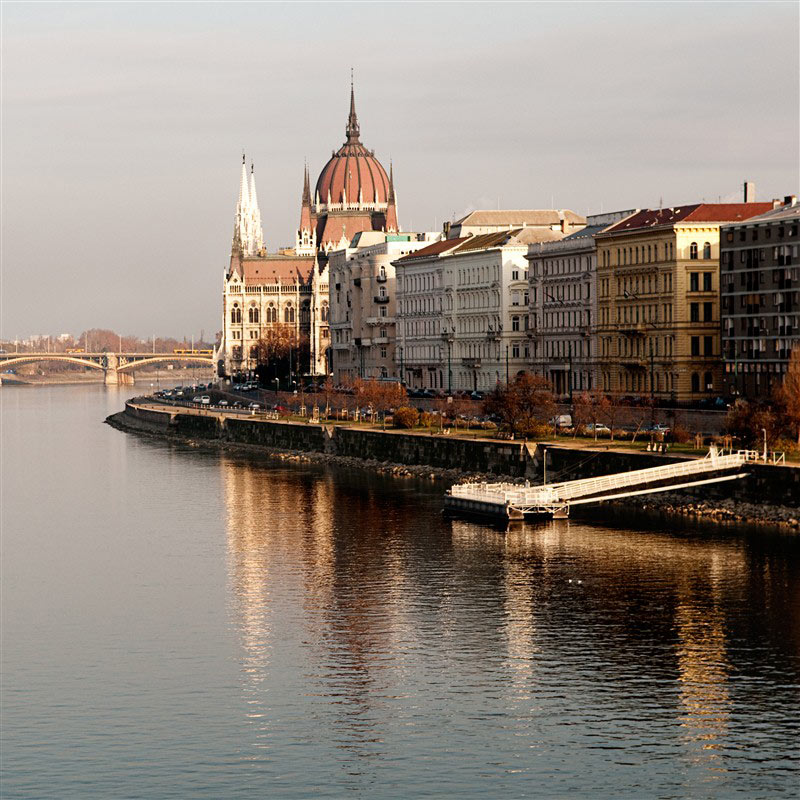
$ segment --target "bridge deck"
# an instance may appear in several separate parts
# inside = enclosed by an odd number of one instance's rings
[[[446,495],[445,507],[450,510],[519,518],[527,514],[550,514],[566,516],[571,505],[602,501],[631,495],[673,490],[679,488],[741,477],[734,474],[724,474],[740,469],[745,463],[759,459],[756,451],[741,451],[724,455],[712,450],[705,458],[598,477],[532,487],[505,483],[470,483],[453,486]]]

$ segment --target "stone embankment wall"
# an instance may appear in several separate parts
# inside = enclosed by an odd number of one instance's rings
[[[462,439],[445,436],[282,422],[243,417],[222,416],[214,412],[196,414],[149,410],[127,403],[125,412],[111,419],[118,425],[179,438],[212,440],[235,445],[257,446],[282,451],[313,453],[407,466],[427,466],[436,469],[520,478],[541,482],[543,478],[543,462],[546,457],[548,482],[599,476],[656,466],[683,460],[680,456],[582,449],[520,442]],[[696,495],[705,498],[734,498],[749,502],[772,503],[800,507],[800,469],[757,464],[750,466],[747,479],[702,486],[693,490]]]

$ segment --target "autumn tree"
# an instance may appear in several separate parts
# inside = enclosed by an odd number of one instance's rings
[[[535,433],[542,428],[555,413],[556,406],[551,383],[542,377],[523,373],[506,385],[498,385],[496,389],[488,395],[484,402],[484,413],[497,416],[512,434],[522,433],[526,435]]]
[[[795,347],[792,351],[789,362],[788,369],[781,387],[776,393],[776,401],[781,407],[786,424],[790,429],[791,437],[797,441],[798,447],[800,447],[800,347]]]

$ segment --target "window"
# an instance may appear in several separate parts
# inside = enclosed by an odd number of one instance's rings
[[[323,302],[321,308],[321,320],[326,323],[329,319],[329,306],[327,302]]]
[[[691,378],[691,392],[700,392],[700,377],[698,373],[692,373]]]
[[[697,242],[692,242],[690,245],[690,260],[698,260],[698,246]]]
[[[250,307],[248,311],[248,319],[250,323],[259,323],[259,309],[256,307]]]
[[[712,273],[706,272],[703,275],[703,291],[712,291]]]
[[[700,318],[699,309],[699,303],[690,303],[690,322],[699,322]]]
[[[515,281],[519,280],[519,271],[517,270],[513,270],[512,273],[512,280]]]
[[[690,276],[690,285],[689,289],[691,292],[695,292],[699,291],[699,273],[695,272],[691,272],[689,278]]]
[[[379,289],[379,296],[384,299],[387,295],[386,287],[382,285]]]
[[[705,372],[704,377],[704,385],[706,391],[713,391],[713,380],[711,372]]]
[[[295,319],[295,311],[291,303],[288,303],[284,309],[284,323],[294,323]]]
[[[710,302],[705,302],[703,305],[703,319],[705,322],[709,322],[713,321],[713,304]]]
[[[381,306],[379,310],[379,316],[384,317],[388,316],[387,315],[387,311],[386,306]]]
[[[709,336],[704,336],[704,356],[713,356],[713,337]]]
[[[266,311],[266,323],[277,323],[277,310],[271,302]]]
[[[236,324],[241,323],[242,319],[241,310],[237,304],[234,305],[231,311],[231,323]]]
[[[700,337],[694,335],[691,339],[691,356],[700,356]]]
[[[703,259],[707,260],[711,260],[711,245],[709,242],[705,242],[703,248]]]
[[[387,356],[387,348],[384,346],[380,348],[380,354],[381,358],[386,358]]]
[[[520,317],[518,316],[513,316],[512,319],[512,331],[519,331],[520,329]]]

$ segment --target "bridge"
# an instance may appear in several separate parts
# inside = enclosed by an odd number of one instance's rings
[[[532,487],[506,483],[467,483],[453,486],[447,493],[445,499],[445,512],[484,516],[508,520],[523,520],[527,517],[542,515],[566,519],[572,506],[608,501],[638,495],[669,491],[746,477],[747,472],[741,472],[746,463],[759,461],[763,457],[756,451],[743,450],[725,455],[713,447],[705,458],[598,477]]]
[[[104,373],[104,383],[108,385],[125,384],[134,384],[134,371],[151,365],[169,362],[210,366],[214,365],[213,353],[208,351],[188,351],[183,353],[134,353],[95,352],[87,353],[80,352],[66,353],[10,353],[0,354],[0,371],[11,369],[19,365],[38,362],[63,362],[77,364],[87,368],[97,369]]]

